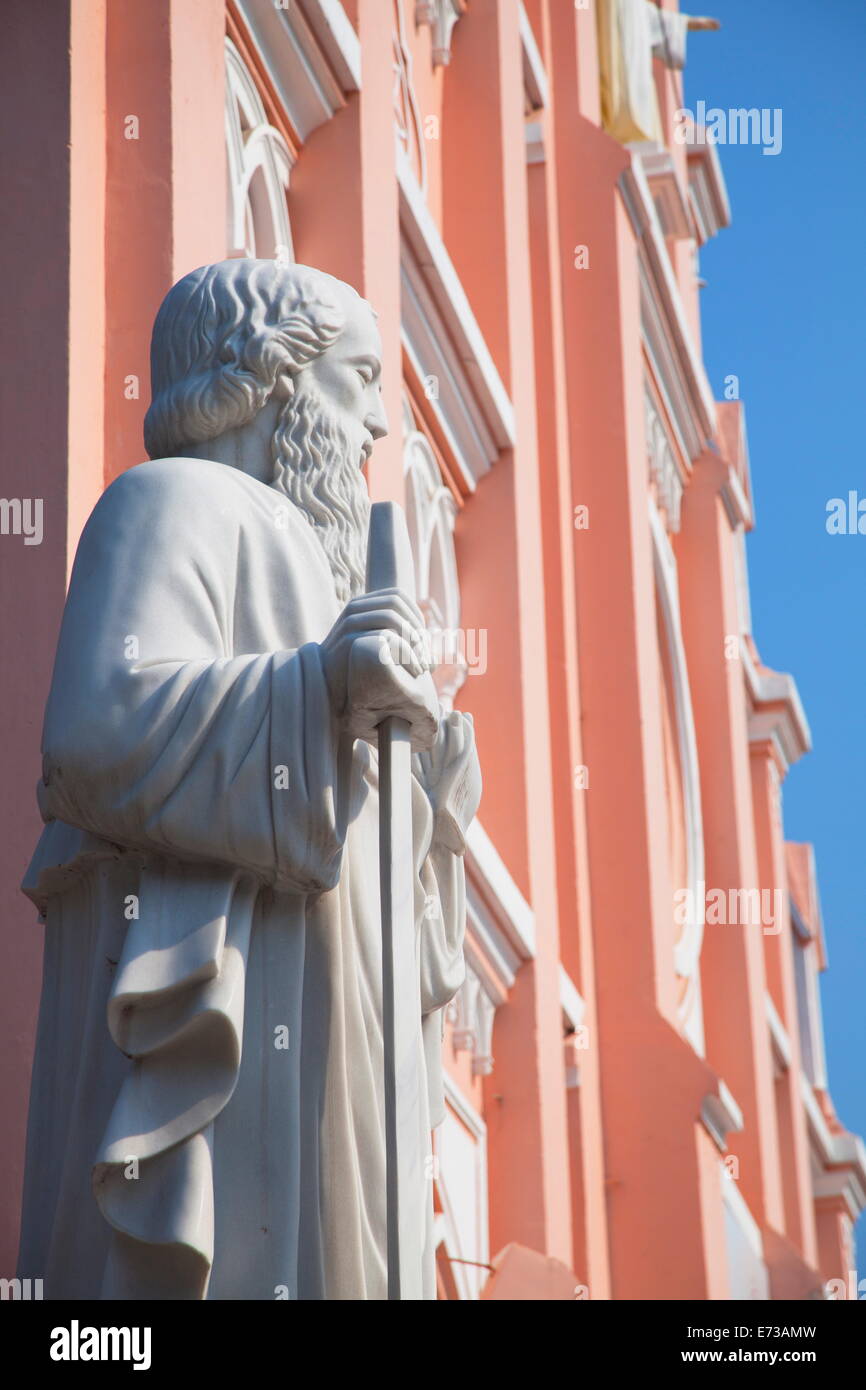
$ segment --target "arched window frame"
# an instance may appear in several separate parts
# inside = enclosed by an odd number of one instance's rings
[[[282,134],[268,122],[266,111],[253,77],[231,39],[226,39],[226,110],[228,254],[289,260],[294,258],[287,200],[293,156]]]
[[[465,681],[468,669],[462,640],[460,591],[454,539],[454,531],[458,509],[454,496],[443,480],[438,461],[426,436],[416,428],[407,401],[404,405],[404,470],[406,478],[407,518],[415,562],[417,599],[426,620],[437,662],[434,677],[442,704],[450,708],[458,691]]]

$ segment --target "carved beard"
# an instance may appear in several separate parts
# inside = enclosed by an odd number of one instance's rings
[[[311,524],[324,550],[333,577],[338,600],[342,606],[366,589],[366,556],[370,502],[358,452],[324,396],[315,388],[307,387],[289,399],[279,415],[272,443],[274,470],[273,486],[284,492]]]

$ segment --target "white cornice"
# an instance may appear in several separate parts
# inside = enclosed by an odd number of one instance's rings
[[[813,1143],[813,1152],[823,1169],[812,1179],[815,1198],[841,1197],[847,1204],[852,1220],[856,1221],[866,1206],[866,1150],[860,1137],[847,1131],[832,1133],[821,1110],[812,1087],[807,1077],[801,1073],[800,1088],[809,1130]]]
[[[748,643],[741,639],[740,652],[751,708],[749,716],[749,738],[752,744],[770,740],[775,748],[784,772],[812,748],[810,729],[794,678],[789,674],[757,669]]]
[[[622,173],[619,183],[620,191],[638,241],[641,290],[641,321],[644,344],[653,369],[657,387],[666,405],[677,441],[685,459],[691,463],[700,455],[715,432],[716,423],[715,404],[703,364],[694,345],[649,184],[639,155],[632,150],[630,166]]]
[[[331,118],[345,103],[345,94],[361,88],[361,53],[358,38],[339,0],[296,0],[286,8],[279,8],[270,0],[237,0],[238,9],[265,69],[296,131],[303,142],[319,126]]]
[[[753,516],[751,506],[735,470],[729,463],[727,478],[721,489],[721,497],[732,529],[736,529],[741,524],[747,531],[753,527]]]
[[[673,158],[668,148],[656,142],[646,141],[628,146],[641,163],[656,204],[661,210],[661,223],[664,236],[682,239],[691,236],[691,222],[688,206],[683,195]]]
[[[707,142],[689,145],[687,156],[691,210],[698,242],[702,245],[731,223],[731,211],[720,161],[715,145]]]
[[[514,410],[455,269],[406,156],[398,150],[397,165],[400,200],[403,346],[421,382],[433,380],[436,388],[428,397],[470,492],[502,451],[515,443]]]

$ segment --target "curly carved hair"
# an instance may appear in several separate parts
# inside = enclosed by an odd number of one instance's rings
[[[268,401],[281,374],[290,378],[335,343],[345,324],[345,295],[357,292],[326,273],[299,265],[281,265],[274,260],[232,259],[199,268],[182,278],[166,295],[156,318],[151,343],[152,400],[144,421],[144,443],[150,458],[166,457],[248,423]]]

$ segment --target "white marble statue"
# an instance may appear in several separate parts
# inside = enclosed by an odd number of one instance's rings
[[[378,796],[374,725],[385,714],[409,720],[413,735],[414,967],[397,983],[417,1022],[412,1076],[402,1075],[401,1164],[412,1180],[403,1193],[403,1298],[433,1298],[431,1128],[442,1119],[441,1012],[463,982],[464,881],[462,836],[476,809],[479,789],[471,721],[460,713],[441,716],[431,692],[419,610],[399,590],[363,593],[369,502],[361,466],[386,428],[380,397],[381,348],[373,309],[352,289],[322,272],[268,261],[233,260],[196,270],[171,289],[156,320],[152,349],[153,399],[144,424],[149,460],[121,475],[102,496],[83,533],[74,566],[45,721],[39,802],[46,825],[24,887],[46,917],[45,970],[30,1113],[20,1268],[43,1279],[46,1298],[199,1299],[383,1299],[386,1295]],[[440,813],[456,784],[470,788],[456,817]]]

